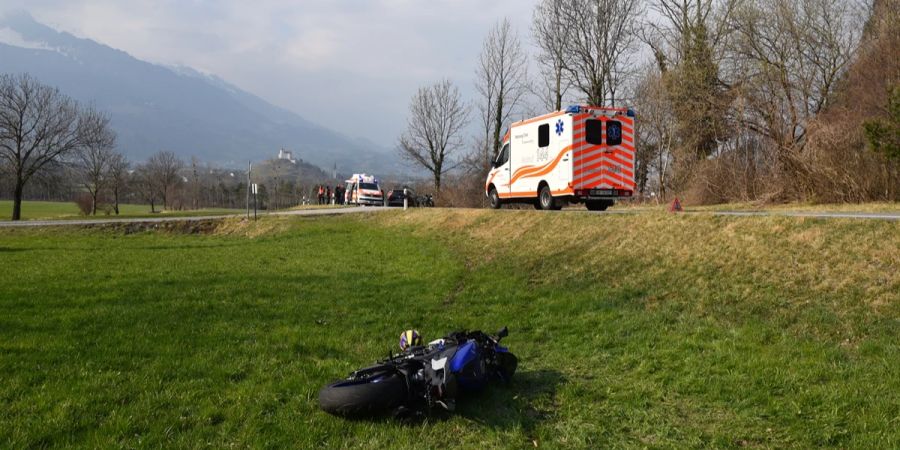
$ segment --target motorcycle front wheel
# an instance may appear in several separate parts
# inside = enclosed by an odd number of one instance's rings
[[[347,417],[352,417],[376,415],[386,413],[402,405],[407,397],[407,388],[406,381],[399,373],[390,371],[371,373],[364,377],[352,380],[343,380],[332,383],[322,388],[319,394],[319,405],[325,411],[331,414]]]

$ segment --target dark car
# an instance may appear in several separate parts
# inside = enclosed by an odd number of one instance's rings
[[[406,194],[404,194],[404,189],[396,189],[389,191],[387,198],[388,206],[395,207],[402,207],[404,202],[404,198],[408,198],[408,207],[417,207],[417,197],[415,193],[412,189],[406,188]]]

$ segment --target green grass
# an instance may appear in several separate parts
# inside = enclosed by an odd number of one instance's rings
[[[160,447],[441,448],[780,447],[897,448],[900,435],[900,226],[883,221],[678,216],[656,213],[634,216],[603,216],[566,213],[420,210],[330,218],[266,218],[250,224],[231,219],[210,235],[104,230],[0,230],[0,447]],[[387,353],[403,329],[416,326],[429,339],[456,328],[495,329],[510,326],[509,346],[521,359],[515,383],[462,401],[457,414],[410,425],[387,420],[344,421],[316,409],[319,387]]]
[[[169,216],[193,216],[231,214],[241,213],[243,210],[238,209],[210,208],[186,211],[165,211],[152,214],[149,205],[120,204],[120,213],[117,217],[114,213],[107,215],[100,210],[96,216],[82,216],[75,202],[24,201],[22,207],[22,220],[57,220],[80,219],[105,219],[118,217],[123,218],[135,218]],[[7,221],[11,219],[13,202],[9,200],[0,200],[0,221]]]

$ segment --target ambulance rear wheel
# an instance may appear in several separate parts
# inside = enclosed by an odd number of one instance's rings
[[[552,195],[551,191],[548,185],[544,184],[541,188],[539,192],[539,197],[538,201],[541,209],[546,210],[560,210],[562,207],[560,202],[556,201]]]
[[[489,204],[492,209],[499,209],[501,206],[501,201],[498,193],[495,187],[491,187],[489,194]]]

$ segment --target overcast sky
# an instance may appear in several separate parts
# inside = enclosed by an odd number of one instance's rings
[[[369,138],[382,146],[393,147],[400,132],[404,129],[409,98],[419,86],[447,77],[457,83],[468,100],[472,100],[474,67],[485,34],[496,21],[506,16],[520,32],[524,44],[531,48],[529,25],[535,0],[101,0],[0,0],[0,9],[25,9],[41,22],[70,33],[95,40],[151,62],[169,65],[184,65],[216,75],[279,106],[292,110],[311,120],[350,135]]]

